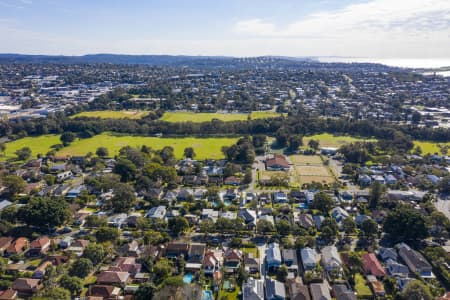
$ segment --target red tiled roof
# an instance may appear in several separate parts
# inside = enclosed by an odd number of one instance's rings
[[[381,277],[386,275],[386,273],[384,269],[376,257],[375,254],[371,253],[365,253],[361,255],[364,264],[364,268],[365,272],[369,273],[378,277]]]
[[[289,168],[289,164],[284,155],[276,154],[275,154],[273,158],[270,158],[266,160],[266,165],[267,167],[276,166],[280,166],[284,168]]]

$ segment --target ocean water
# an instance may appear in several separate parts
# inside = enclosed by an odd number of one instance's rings
[[[349,63],[353,62],[360,63],[377,63],[395,67],[410,68],[431,68],[450,67],[450,58],[423,59],[416,59],[394,58],[387,58],[383,59],[373,58],[364,58],[342,57],[316,57],[321,62],[338,62]],[[449,75],[443,74],[444,77]],[[445,73],[449,72],[442,72]]]

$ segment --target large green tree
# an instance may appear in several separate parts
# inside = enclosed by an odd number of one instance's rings
[[[334,202],[331,196],[325,192],[322,191],[315,194],[313,199],[312,206],[313,208],[318,209],[321,213],[326,214],[328,214],[329,210],[333,207],[334,203]]]
[[[6,189],[9,196],[14,196],[24,191],[26,187],[27,186],[25,181],[20,177],[15,175],[8,175],[3,178],[2,182]]]
[[[98,264],[105,258],[107,254],[104,247],[100,244],[90,243],[91,244],[87,245],[83,252],[82,257],[89,259],[92,263],[93,265],[97,265]]]
[[[84,278],[89,275],[89,273],[93,270],[93,266],[92,262],[88,258],[84,258],[82,257],[75,261],[72,265],[68,273],[72,276],[76,276],[80,278]]]
[[[134,190],[130,185],[122,183],[115,185],[114,191],[114,195],[111,200],[111,204],[114,211],[117,212],[127,212],[133,205],[136,199]]]
[[[40,227],[46,227],[51,228],[60,226],[68,222],[71,216],[71,214],[68,203],[63,200],[59,199],[40,197],[32,198],[29,203],[21,207],[18,213],[20,221],[21,220],[28,225]]]
[[[383,226],[384,232],[388,233],[391,239],[398,242],[412,240],[420,239],[424,238],[428,236],[428,232],[425,217],[421,214],[413,209],[402,206],[390,212],[387,216],[384,222]]]

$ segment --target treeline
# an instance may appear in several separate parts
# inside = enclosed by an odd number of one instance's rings
[[[311,117],[291,114],[287,117],[281,117],[277,118],[227,122],[216,120],[200,123],[187,122],[183,123],[171,123],[160,121],[156,118],[163,112],[158,112],[139,120],[119,119],[81,118],[71,119],[62,114],[50,115],[47,119],[23,120],[4,120],[0,122],[0,136],[14,138],[26,136],[35,136],[45,134],[60,134],[64,132],[75,132],[81,137],[87,137],[107,131],[126,134],[147,135],[162,134],[167,136],[188,135],[204,136],[211,135],[229,135],[264,134],[273,136],[279,131],[286,132],[290,135],[299,135],[303,136],[326,132],[343,135],[349,135],[386,140],[393,140],[399,132],[411,139],[424,140],[429,140],[437,142],[450,142],[450,130],[441,128],[437,129],[413,126],[404,126],[381,122],[365,121],[356,121],[344,118],[339,119]]]

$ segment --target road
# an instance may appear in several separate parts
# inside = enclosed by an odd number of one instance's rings
[[[449,220],[450,218],[450,199],[443,199],[438,196],[437,195],[437,200],[434,204],[437,210],[443,213]]]
[[[266,245],[265,241],[264,243],[262,243],[257,245],[260,256],[260,270],[261,278],[264,279],[265,279],[266,274],[265,267],[266,246]]]

